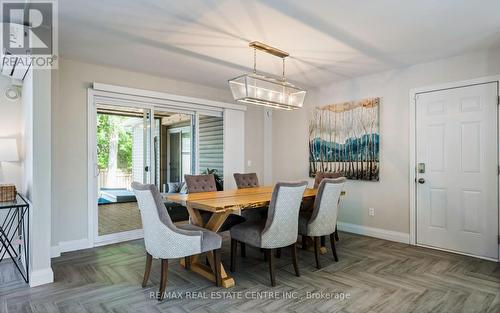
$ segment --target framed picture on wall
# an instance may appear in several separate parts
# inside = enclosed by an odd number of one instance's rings
[[[380,97],[372,98],[322,106],[314,107],[309,124],[309,177],[314,177],[317,172],[326,172],[341,173],[349,179],[374,181],[378,181],[380,164],[379,157],[380,138],[379,129],[379,115]]]

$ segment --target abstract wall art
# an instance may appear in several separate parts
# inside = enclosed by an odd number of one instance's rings
[[[379,181],[379,143],[380,139],[379,128],[379,115],[380,97],[323,106],[314,108],[310,119],[309,130],[309,175],[314,178],[316,172],[340,172],[349,179],[375,181]]]

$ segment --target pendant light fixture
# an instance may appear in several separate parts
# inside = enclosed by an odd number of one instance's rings
[[[287,82],[285,75],[285,58],[290,55],[286,52],[255,40],[248,45],[254,49],[254,66],[253,73],[245,74],[229,80],[229,85],[234,99],[239,102],[254,104],[269,107],[290,110],[301,108],[305,99],[306,91]],[[282,59],[283,69],[281,78],[267,77],[263,75],[257,74],[256,65],[256,58],[257,50],[271,54]]]

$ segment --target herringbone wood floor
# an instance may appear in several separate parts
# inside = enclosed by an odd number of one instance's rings
[[[247,259],[238,258],[238,269],[234,275],[237,285],[230,289],[218,289],[205,279],[182,269],[175,260],[170,263],[167,292],[171,299],[160,302],[150,298],[150,292],[157,291],[159,280],[159,262],[155,259],[148,288],[140,288],[145,261],[143,241],[136,241],[65,254],[52,260],[56,283],[30,289],[23,284],[9,263],[0,263],[0,312],[250,312],[486,312],[500,312],[500,265],[493,262],[351,234],[341,233],[341,240],[338,244],[339,263],[334,263],[330,254],[322,256],[323,269],[317,271],[314,266],[314,257],[311,252],[299,250],[301,277],[294,277],[289,252],[284,250],[281,259],[277,259],[277,288],[270,287],[267,264],[263,262],[260,251],[247,248]],[[306,297],[308,292],[314,292],[318,295],[334,295],[337,291],[351,295],[349,299],[310,299]],[[210,298],[210,292],[243,292],[243,298],[221,299]],[[250,292],[277,291],[276,299],[252,299]],[[223,261],[229,265],[229,243],[226,237],[223,252]],[[200,296],[206,295],[209,299],[187,299],[187,292],[200,292]],[[282,292],[290,292],[291,298],[284,298]]]

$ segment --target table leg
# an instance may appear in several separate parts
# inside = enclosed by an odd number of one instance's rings
[[[214,212],[208,222],[204,225],[201,215],[199,210],[193,208],[188,205],[187,207],[191,220],[193,224],[207,229],[212,231],[217,232],[225,221],[231,212],[227,211],[221,212]],[[207,254],[210,266],[205,265],[199,261],[199,255],[192,256],[191,261],[190,270],[199,274],[211,281],[216,282],[213,252],[207,252]],[[220,270],[222,281],[222,287],[229,288],[235,285],[235,281],[226,271],[222,262]],[[181,266],[185,266],[185,262],[183,258],[180,261]]]

